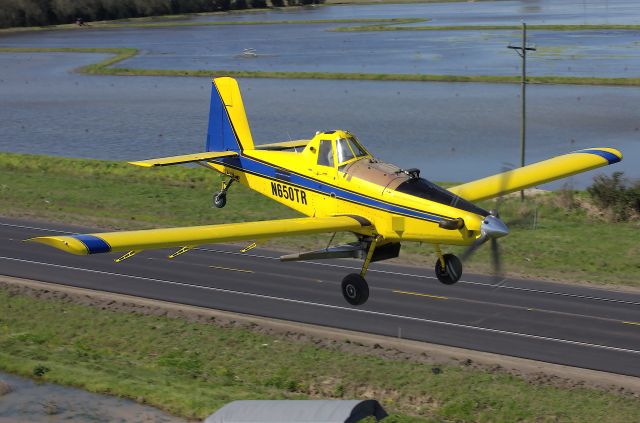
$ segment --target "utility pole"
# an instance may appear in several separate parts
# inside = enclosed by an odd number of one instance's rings
[[[522,72],[521,79],[521,127],[520,136],[521,140],[520,151],[520,159],[521,167],[525,167],[525,149],[526,127],[526,61],[527,51],[536,51],[536,48],[531,47],[527,47],[526,34],[526,23],[522,22],[522,46],[515,46],[509,45],[508,48],[515,50],[522,59],[522,64],[521,68]],[[521,189],[521,201],[524,201],[524,191]]]

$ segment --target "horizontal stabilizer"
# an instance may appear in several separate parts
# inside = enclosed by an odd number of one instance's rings
[[[58,236],[48,236],[34,238],[27,240],[45,244],[76,255],[85,255],[99,253],[122,251],[138,251],[163,248],[196,246],[204,244],[230,242],[245,240],[252,240],[330,232],[351,231],[357,231],[370,224],[366,220],[353,216],[338,216],[332,217],[314,218],[310,217],[265,221],[186,227],[144,230]]]
[[[256,145],[254,149],[261,150],[274,150],[272,151],[284,150],[300,148],[304,148],[311,140],[291,140],[293,141],[288,141],[266,144]]]
[[[211,160],[224,157],[235,156],[239,154],[231,151],[219,152],[212,151],[210,152],[206,152],[183,155],[145,160],[141,161],[129,162],[131,164],[144,167],[166,166],[170,165],[190,163]]]
[[[591,148],[573,152],[502,173],[453,187],[447,190],[469,201],[473,202],[492,198],[531,187],[621,161],[623,156],[618,150],[611,148]]]

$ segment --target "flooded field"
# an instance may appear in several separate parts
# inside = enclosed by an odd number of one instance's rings
[[[138,55],[117,65],[124,67],[158,69],[197,69],[275,71],[424,74],[483,75],[519,75],[520,58],[506,46],[520,42],[521,32],[508,30],[446,31],[332,32],[328,30],[347,24],[251,25],[105,29],[85,29],[81,31],[58,31],[0,35],[0,47],[132,47],[141,50]],[[640,31],[609,30],[605,31],[531,31],[529,35],[530,42],[539,50],[529,55],[528,72],[531,76],[552,75],[592,77],[640,77]],[[242,50],[255,49],[257,55],[249,58],[241,56]],[[318,10],[333,9],[348,11],[344,7],[326,7]],[[402,17],[412,17],[410,5]],[[343,14],[342,18],[360,17],[352,14]],[[400,11],[406,5],[396,5]],[[521,23],[517,19],[512,25]]]
[[[437,180],[468,180],[500,171],[505,166],[519,161],[519,86],[506,84],[491,84],[245,79],[240,81],[254,137],[258,143],[310,137],[318,130],[341,128],[351,130],[379,158],[407,167],[420,167],[426,177]],[[0,151],[33,153],[120,160],[140,159],[201,151],[204,147],[210,88],[207,78],[135,77],[88,76],[71,73],[72,68],[99,60],[101,55],[50,53],[19,54],[0,54]],[[623,170],[629,176],[640,177],[640,120],[638,106],[640,87],[530,86],[528,100],[528,138],[527,159],[531,162],[569,151],[596,146],[615,146],[623,151],[626,160],[605,171]],[[595,171],[574,178],[572,183],[577,187],[588,185]]]
[[[524,20],[532,24],[637,24],[638,4],[636,0],[522,0],[518,1],[487,1],[420,4],[356,5],[344,5],[328,7],[311,7],[295,9],[284,9],[269,11],[253,11],[249,14],[238,14],[196,17],[192,19],[205,21],[224,20],[230,21],[251,20],[339,19],[348,16],[364,18],[399,18],[410,17],[431,19],[431,25],[510,25]]]
[[[29,422],[38,423],[68,421],[80,423],[118,423],[181,423],[187,421],[176,417],[168,415],[154,408],[138,404],[132,401],[108,396],[90,393],[79,389],[44,383],[37,383],[32,380],[3,373],[0,373],[0,381],[3,387],[8,387],[10,391],[4,395],[0,394],[0,423],[19,422]]]

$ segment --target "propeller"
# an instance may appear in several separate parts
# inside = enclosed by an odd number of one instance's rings
[[[484,244],[490,240],[491,256],[493,273],[496,278],[502,279],[502,275],[501,256],[499,246],[497,239],[504,236],[508,235],[509,231],[508,227],[499,217],[497,211],[493,210],[484,219],[481,224],[481,236],[474,241],[465,251],[461,257],[462,261],[466,261]]]
[[[499,281],[503,279],[502,270],[501,255],[499,245],[497,239],[504,236],[508,235],[509,231],[507,224],[500,219],[498,211],[503,201],[504,195],[500,195],[496,200],[495,209],[489,211],[489,215],[485,217],[481,224],[480,230],[481,236],[472,243],[464,252],[461,257],[462,261],[468,260],[478,249],[481,246],[488,241],[490,241],[492,272],[496,280]],[[500,182],[500,192],[506,191],[509,177],[508,171],[513,169],[513,165],[505,165],[502,169],[502,176]]]

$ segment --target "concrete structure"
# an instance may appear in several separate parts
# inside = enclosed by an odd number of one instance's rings
[[[204,423],[354,423],[368,417],[374,417],[377,421],[382,419],[388,415],[376,400],[248,400],[231,402],[207,418]]]

